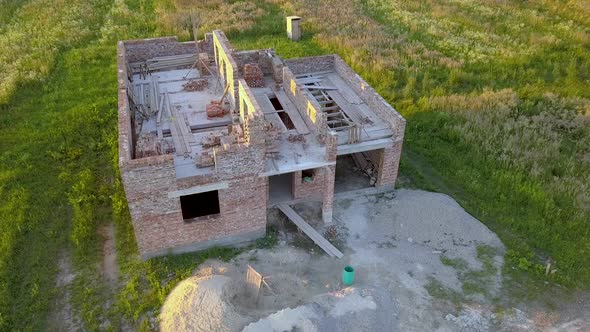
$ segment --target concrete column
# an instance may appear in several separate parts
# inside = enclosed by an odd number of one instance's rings
[[[334,194],[335,172],[336,168],[335,165],[323,167],[324,177],[324,186],[322,192],[322,218],[324,223],[331,223],[332,221],[333,208]]]
[[[382,150],[380,154],[378,165],[377,179],[376,184],[377,187],[389,187],[394,188],[398,173],[399,164],[401,156],[402,142],[396,142],[391,148],[387,148]]]
[[[300,25],[301,17],[295,16],[288,16],[287,18],[286,16],[287,24],[287,32],[288,38],[294,41],[298,41],[301,37],[301,29]]]

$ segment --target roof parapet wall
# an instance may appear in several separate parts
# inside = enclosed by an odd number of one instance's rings
[[[334,55],[324,55],[322,56],[318,56],[308,57],[293,59],[284,60],[284,64],[288,67],[294,75],[297,75],[305,73],[310,73],[319,72],[330,71],[334,70]]]

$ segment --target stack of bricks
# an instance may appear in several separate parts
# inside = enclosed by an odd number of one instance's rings
[[[245,64],[243,71],[244,75],[244,79],[249,87],[264,87],[264,75],[260,67],[256,64]]]
[[[197,158],[196,165],[199,167],[205,167],[214,166],[214,158],[210,150],[205,150],[201,152],[201,153]]]
[[[207,118],[210,119],[218,117],[222,117],[226,114],[225,113],[224,109],[222,108],[221,101],[216,101],[214,100],[209,103],[206,107]]]
[[[199,80],[192,80],[182,85],[184,91],[201,91],[205,89],[208,85],[208,80],[206,79],[201,79]]]
[[[142,158],[159,155],[161,154],[158,144],[158,141],[156,135],[148,133],[143,133],[137,141],[135,150],[136,158]]]

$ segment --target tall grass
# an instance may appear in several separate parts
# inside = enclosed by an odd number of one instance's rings
[[[422,186],[450,193],[472,212],[499,233],[512,250],[515,266],[537,271],[550,258],[559,271],[551,278],[572,285],[586,286],[590,283],[589,254],[590,232],[588,142],[590,138],[589,119],[590,91],[587,87],[590,76],[590,24],[583,13],[588,13],[588,7],[577,1],[568,2],[578,13],[553,1],[535,2],[526,5],[511,1],[462,1],[396,2],[379,0],[297,1],[269,0],[291,14],[295,13],[304,17],[304,29],[315,44],[340,54],[409,120],[401,170]]]
[[[531,1],[526,4],[514,1],[422,1],[398,2],[375,0],[268,0],[248,1],[129,0],[53,1],[45,0],[0,0],[0,229],[0,330],[45,330],[51,300],[56,296],[55,281],[58,252],[71,250],[76,276],[72,285],[72,301],[87,330],[118,329],[124,318],[149,330],[159,307],[171,288],[207,257],[231,258],[237,251],[228,249],[143,261],[139,260],[127,205],[117,171],[116,41],[174,33],[184,40],[191,39],[189,13],[197,13],[201,19],[201,33],[217,28],[225,30],[238,49],[272,47],[287,57],[337,52],[409,119],[401,171],[419,187],[451,193],[463,206],[497,232],[509,247],[508,266],[535,273],[544,280],[542,265],[551,257],[558,271],[547,279],[584,287],[590,286],[589,163],[590,70],[588,5],[583,1]],[[102,240],[96,230],[114,219],[121,278],[121,287],[106,284],[100,274]],[[296,43],[285,39],[284,16],[294,14],[304,16],[304,39]]]
[[[97,30],[100,17],[95,10],[95,6],[101,6],[100,1],[63,1],[35,0],[21,5],[15,1],[11,1],[7,8],[2,5],[0,17],[13,15],[10,21],[0,29],[0,70],[3,74],[0,78],[0,103],[6,103],[19,85],[29,82],[39,82],[47,77],[61,49],[68,48],[90,36]]]

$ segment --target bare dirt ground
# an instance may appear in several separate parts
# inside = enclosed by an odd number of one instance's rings
[[[76,315],[70,302],[70,292],[69,287],[75,277],[71,263],[71,258],[65,250],[60,255],[58,265],[59,269],[56,284],[59,294],[53,303],[51,316],[48,328],[52,331],[82,331],[82,326],[81,322]]]
[[[253,250],[242,254],[228,263],[208,261],[195,271],[195,276],[183,281],[169,296],[160,315],[161,331],[292,331],[586,331],[590,330],[589,319],[578,314],[568,317],[560,317],[546,311],[527,312],[514,308],[498,309],[493,300],[500,295],[502,284],[501,271],[504,246],[494,233],[466,212],[452,199],[446,195],[412,190],[400,190],[395,192],[373,195],[340,195],[336,201],[333,225],[322,225],[319,214],[320,204],[309,203],[296,205],[295,209],[318,230],[326,231],[327,237],[346,254],[341,260],[329,258],[316,246],[303,240],[296,232],[280,231],[279,246],[269,250]],[[244,276],[248,264],[267,277],[271,290],[264,286],[257,302],[245,291]],[[353,265],[357,277],[352,287],[345,287],[340,280],[344,265]],[[275,216],[279,224],[286,223],[278,212]]]
[[[116,250],[115,243],[115,232],[113,223],[109,223],[99,229],[99,234],[104,238],[103,247],[103,262],[102,269],[105,279],[110,283],[116,283],[118,275],[118,270]]]
[[[72,259],[68,250],[64,249],[60,256],[58,265],[59,269],[56,282],[58,293],[54,301],[47,328],[51,331],[83,331],[83,325],[77,312],[71,302],[71,290],[72,284],[77,275],[72,264]],[[114,291],[118,285],[118,267],[116,258],[115,233],[114,224],[110,223],[99,228],[97,233],[102,239],[102,264],[97,265],[97,278],[96,282],[101,282],[105,281],[106,287],[102,289],[109,294],[104,298],[111,299],[104,302],[103,307],[107,310],[112,304],[112,299],[115,293]],[[104,330],[111,326],[109,321],[105,321],[101,323],[101,329]],[[122,322],[121,330],[126,331],[132,330],[125,322]]]

